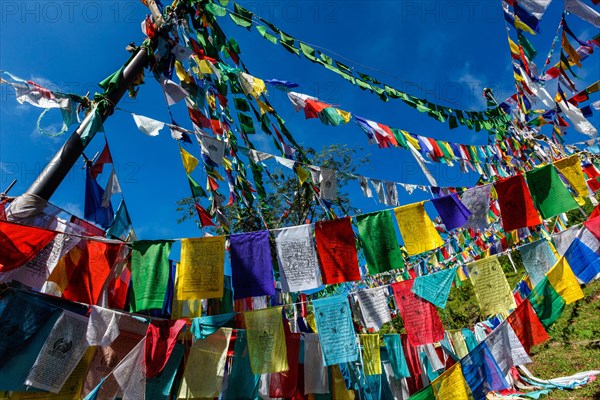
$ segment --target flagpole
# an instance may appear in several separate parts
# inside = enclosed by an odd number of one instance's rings
[[[48,201],[82,154],[87,144],[82,141],[81,136],[93,118],[94,112],[89,112],[79,126],[62,146],[25,193],[29,195],[34,195]],[[110,91],[105,93],[107,106],[100,114],[103,122],[114,112],[114,108],[132,85],[137,76],[143,73],[149,62],[149,52],[145,46],[140,46],[128,64],[123,70],[122,77],[117,87]],[[159,30],[164,23],[162,15],[154,0],[148,0],[148,5]],[[149,41],[152,50],[156,49],[157,39]]]

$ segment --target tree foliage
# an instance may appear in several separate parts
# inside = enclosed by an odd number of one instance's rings
[[[357,157],[357,150],[344,145],[335,144],[323,147],[319,152],[309,147],[304,150],[312,165],[323,167],[337,171],[338,196],[336,201],[330,203],[319,199],[314,187],[308,182],[301,184],[295,172],[275,164],[266,168],[259,166],[265,176],[264,180],[266,185],[266,199],[257,199],[250,207],[239,202],[224,208],[226,216],[231,223],[231,232],[236,233],[278,228],[303,224],[326,219],[336,216],[359,214],[360,210],[352,206],[348,194],[344,189],[347,184],[353,177],[359,166],[369,162],[368,155],[361,158]],[[180,214],[179,223],[189,220],[194,220],[199,224],[193,197],[188,197],[177,201],[177,210]],[[219,228],[214,231],[219,234],[223,231]]]

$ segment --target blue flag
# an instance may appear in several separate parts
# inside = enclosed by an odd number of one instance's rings
[[[482,342],[472,351],[463,358],[460,362],[464,378],[472,392],[475,400],[484,400],[488,392],[510,388],[504,377],[504,376],[492,354],[485,342]]]
[[[411,291],[418,296],[441,308],[445,308],[450,291],[456,272],[456,268],[450,268],[438,272],[418,277],[415,280]]]
[[[108,207],[101,207],[104,190],[92,176],[91,176],[89,167],[86,170],[86,188],[85,195],[84,218],[88,220],[96,223],[106,229],[110,227],[113,221],[114,215],[111,203]]]

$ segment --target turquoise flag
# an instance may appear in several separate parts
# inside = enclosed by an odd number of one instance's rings
[[[412,292],[418,296],[441,308],[445,308],[450,291],[456,272],[456,268],[450,268],[438,272],[422,276],[416,278],[413,285]]]

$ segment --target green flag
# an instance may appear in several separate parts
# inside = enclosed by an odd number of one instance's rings
[[[566,187],[559,177],[554,165],[550,164],[526,173],[526,178],[535,206],[540,212],[544,219],[550,218],[578,207],[578,206]]]
[[[550,283],[547,277],[544,277],[531,293],[528,297],[532,306],[538,317],[547,330],[562,314],[566,303],[564,299],[558,294]]]
[[[131,262],[132,286],[131,311],[136,312],[144,310],[157,309],[161,309],[166,295],[170,271],[169,260],[169,255],[173,241],[137,241],[133,243]]]
[[[435,400],[435,394],[434,396],[433,386],[430,385],[420,391],[415,393],[409,397],[409,400]]]
[[[402,258],[395,231],[392,218],[388,211],[383,211],[362,215],[356,217],[360,238],[364,253],[367,261],[369,273],[373,275],[394,269],[399,269],[404,266],[404,262]]]

